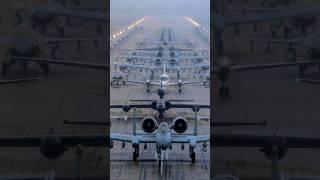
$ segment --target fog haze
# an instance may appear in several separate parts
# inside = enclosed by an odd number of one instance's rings
[[[110,3],[111,26],[118,26],[125,25],[129,24],[138,19],[142,17],[148,16],[152,16],[166,18],[170,18],[170,16],[187,16],[191,17],[201,24],[208,26],[210,23],[210,0],[111,0]]]

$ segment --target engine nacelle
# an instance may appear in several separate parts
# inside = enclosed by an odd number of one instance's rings
[[[40,144],[40,151],[43,156],[49,159],[57,159],[61,157],[64,153],[66,149],[63,145],[60,138],[53,136],[48,136],[43,138],[42,137]]]
[[[178,133],[183,133],[187,130],[188,126],[187,120],[183,117],[178,117],[174,119],[172,125],[173,130]]]
[[[155,62],[156,67],[157,66],[161,66],[162,64],[162,60],[160,59],[156,59]]]
[[[287,151],[287,145],[286,140],[282,137],[277,136],[273,136],[267,139],[263,148],[264,153],[267,158],[272,159],[273,155],[276,153],[278,161],[279,160],[281,159],[286,155]]]
[[[141,126],[144,132],[145,131],[147,133],[151,133],[155,131],[157,129],[158,125],[156,120],[154,119],[156,118],[150,117],[146,117],[142,120],[141,125]]]
[[[175,66],[177,63],[175,59],[171,59],[169,62],[170,66]]]

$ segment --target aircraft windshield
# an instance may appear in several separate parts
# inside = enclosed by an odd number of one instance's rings
[[[163,77],[165,76],[159,78],[161,79],[159,80],[164,81],[168,81],[169,78],[167,77]]]
[[[169,132],[169,128],[167,124],[165,123],[161,123],[159,126],[159,130],[158,128],[159,133],[163,134],[167,134]]]

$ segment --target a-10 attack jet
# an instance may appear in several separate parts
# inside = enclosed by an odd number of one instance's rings
[[[222,57],[222,59],[221,57],[216,65],[215,63],[214,69],[214,73],[217,81],[218,79],[220,84],[221,83],[219,87],[219,93],[220,97],[228,97],[229,95],[229,88],[227,84],[229,77],[233,72],[254,71],[268,69],[276,68],[293,67],[300,67],[301,70],[301,66],[315,65],[319,65],[320,61],[298,61],[294,62],[274,63],[260,64],[240,65],[232,65],[230,59],[226,58],[227,57]]]
[[[201,81],[184,81],[180,79],[176,82],[170,82],[169,80],[169,76],[167,73],[167,69],[166,64],[163,64],[162,71],[162,72],[159,78],[159,82],[153,82],[148,79],[145,81],[128,80],[124,80],[124,82],[141,84],[145,84],[147,88],[147,92],[150,92],[150,86],[157,86],[163,89],[167,89],[167,87],[174,86],[178,86],[179,89],[178,89],[180,93],[182,90],[182,86],[188,84],[204,83]],[[172,70],[180,71],[184,69],[190,69],[198,67],[199,66],[195,65],[193,66],[182,66],[174,68],[168,68]],[[132,67],[144,69],[152,70],[161,69],[159,68],[154,68],[146,66],[138,65],[133,65],[129,67]]]

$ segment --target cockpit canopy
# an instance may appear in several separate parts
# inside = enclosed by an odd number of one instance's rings
[[[170,129],[169,131],[169,125],[167,123],[163,122],[161,123],[160,124],[158,130],[158,132],[162,134],[166,134],[169,133]]]
[[[167,76],[161,76],[160,79],[162,81],[168,81],[169,79],[169,77]]]

